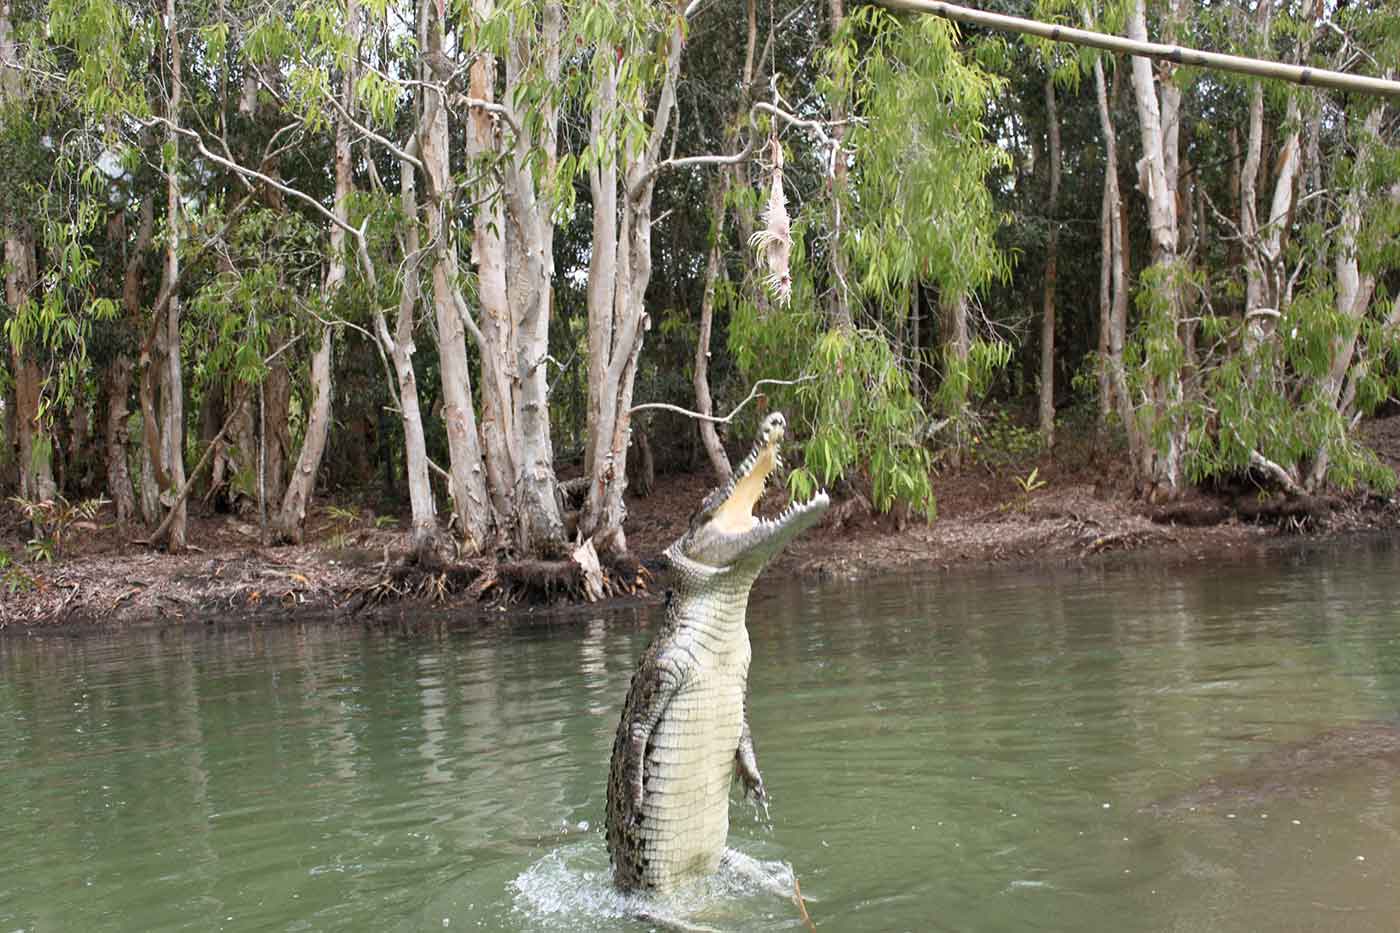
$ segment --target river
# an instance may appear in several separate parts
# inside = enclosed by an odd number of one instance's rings
[[[734,796],[730,842],[752,863],[693,892],[672,909],[692,923],[732,931],[801,929],[795,905],[779,891],[795,873],[818,929],[861,931],[990,930],[1400,930],[1400,541],[1372,539],[1290,550],[1252,561],[1166,568],[1145,560],[1071,569],[953,574],[852,585],[766,584],[751,602],[750,711],[758,758],[773,799],[766,815]],[[656,618],[647,613],[468,629],[437,622],[385,627],[318,623],[154,628],[68,637],[0,636],[0,931],[646,930],[609,888],[602,824],[606,763],[622,697]]]

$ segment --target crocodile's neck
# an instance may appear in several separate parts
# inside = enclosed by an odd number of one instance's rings
[[[693,632],[702,643],[718,646],[732,641],[745,632],[747,599],[757,574],[731,568],[718,569],[690,560],[673,547],[668,553],[673,569],[673,597],[668,604],[667,622],[680,630]]]

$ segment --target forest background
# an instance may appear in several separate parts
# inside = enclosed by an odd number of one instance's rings
[[[1241,482],[1288,500],[1359,488],[1388,496],[1396,475],[1360,438],[1362,420],[1393,401],[1400,372],[1400,118],[1383,98],[1302,88],[1015,38],[835,0],[692,0],[679,4],[610,0],[0,0],[0,225],[4,238],[0,416],[0,494],[28,526],[28,559],[59,557],[66,533],[100,518],[143,546],[184,551],[191,508],[235,514],[265,542],[302,542],[312,496],[406,518],[411,556],[554,561],[627,556],[626,504],[666,470],[730,475],[725,442],[743,443],[764,405],[788,411],[797,453],[784,481],[799,498],[824,485],[879,512],[935,517],[938,471],[973,463],[1001,469],[1073,437],[1121,461],[1140,501],[1167,504],[1197,487]],[[1400,10],[1386,2],[995,1],[981,8],[1133,36],[1393,79],[1400,57]],[[761,386],[764,398],[715,423],[675,409],[727,416]]]

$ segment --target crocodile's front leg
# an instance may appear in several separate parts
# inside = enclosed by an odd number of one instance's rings
[[[685,679],[686,668],[673,657],[663,655],[657,659],[655,679],[650,690],[641,696],[630,725],[623,769],[634,819],[640,817],[645,791],[645,755],[650,738]]]
[[[767,796],[763,781],[757,766],[749,724],[745,713],[741,734],[736,751],[736,770],[745,788],[745,795],[752,794],[757,802],[766,802]]]

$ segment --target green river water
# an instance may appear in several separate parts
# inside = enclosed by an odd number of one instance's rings
[[[1092,568],[954,575],[819,587],[767,582],[751,603],[750,719],[772,804],[766,817],[734,797],[730,843],[752,862],[748,871],[726,873],[667,909],[693,923],[730,931],[803,929],[785,890],[795,872],[818,929],[838,931],[964,930],[1167,931],[1400,930],[1400,541],[1374,540],[1288,552],[1249,562],[1169,568],[1142,562]],[[656,618],[644,614],[483,629],[424,623],[383,628],[319,623],[158,628],[76,637],[0,637],[0,931],[646,930],[608,886],[602,827],[605,772],[620,702]]]

